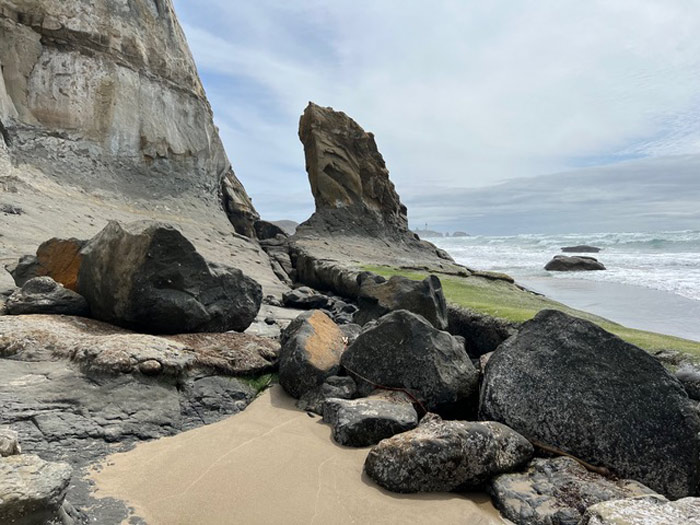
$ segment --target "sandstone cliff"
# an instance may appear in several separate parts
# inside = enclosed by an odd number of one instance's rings
[[[196,243],[211,244],[229,264],[236,258],[257,271],[263,281],[276,282],[257,243],[247,243],[243,237],[254,237],[253,223],[258,216],[247,194],[233,172],[212,119],[212,113],[182,31],[178,23],[171,0],[0,0],[0,191],[0,204],[12,206],[18,213],[1,217],[0,240],[3,255],[29,253],[43,240],[57,235],[87,238],[101,228],[108,219],[129,220],[146,217],[178,223]]]

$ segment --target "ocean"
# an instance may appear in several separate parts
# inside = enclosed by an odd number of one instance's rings
[[[457,262],[476,269],[505,272],[527,287],[576,308],[583,309],[629,326],[692,339],[700,341],[700,230],[666,232],[634,233],[560,234],[556,235],[530,234],[507,236],[438,237],[427,239],[448,252]],[[583,244],[601,247],[600,253],[584,254],[595,257],[605,265],[608,270],[587,272],[546,272],[543,267],[555,255],[562,254],[561,247]]]

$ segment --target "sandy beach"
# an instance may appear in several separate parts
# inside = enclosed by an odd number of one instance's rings
[[[338,446],[331,440],[330,427],[294,408],[294,402],[278,385],[264,393],[243,412],[217,423],[171,437],[141,444],[131,451],[107,457],[102,470],[91,475],[96,483],[96,497],[111,497],[123,500],[135,509],[135,513],[150,525],[260,524],[283,523],[287,524],[414,523],[464,523],[479,525],[510,523],[501,518],[484,493],[397,495],[379,488],[363,474],[362,468],[368,449],[355,449]]]
[[[685,298],[679,295],[644,287],[610,282],[579,279],[543,278],[517,278],[517,282],[552,299],[572,307],[598,315],[628,327],[700,341],[700,302]]]

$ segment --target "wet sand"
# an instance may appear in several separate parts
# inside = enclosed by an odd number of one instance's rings
[[[516,278],[517,282],[552,299],[572,307],[595,314],[628,327],[700,341],[700,301],[691,300],[675,294],[632,285],[572,278],[568,279],[546,277],[536,278]]]
[[[330,427],[294,408],[294,402],[278,385],[263,394],[243,412],[217,423],[175,436],[141,444],[131,451],[108,457],[101,471],[93,473],[98,497],[114,497],[125,501],[149,524],[185,525],[230,524],[334,524],[457,523],[480,525],[510,523],[501,518],[484,493],[398,495],[380,489],[362,473],[362,468],[368,449],[355,449],[338,446],[331,440]]]

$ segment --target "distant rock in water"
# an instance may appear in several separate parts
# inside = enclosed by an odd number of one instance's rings
[[[452,234],[452,237],[468,237],[471,235],[467,233],[461,231],[457,231]]]
[[[422,238],[437,238],[444,237],[443,233],[432,230],[421,229],[413,230],[413,232],[417,235]]]
[[[601,251],[601,248],[596,247],[587,245],[578,245],[576,246],[562,247],[561,250],[566,253],[597,253]]]
[[[544,269],[550,271],[587,271],[606,270],[605,266],[596,259],[592,257],[582,256],[555,256],[545,267]]]

